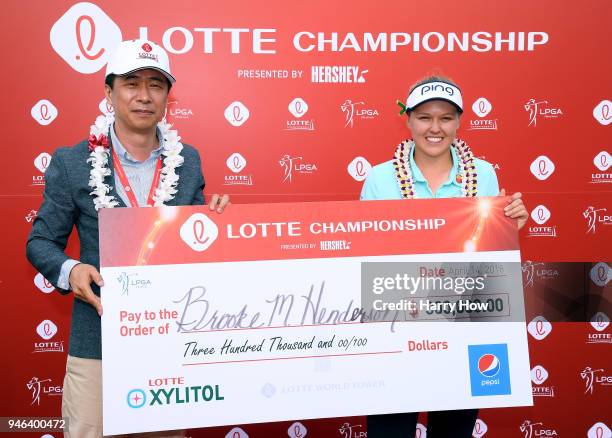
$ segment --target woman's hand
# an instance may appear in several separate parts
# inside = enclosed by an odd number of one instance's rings
[[[519,192],[517,192],[512,195],[508,197],[508,205],[504,209],[505,215],[514,219],[518,219],[518,228],[519,230],[523,228],[527,221],[529,216],[528,212],[522,200],[522,194]],[[501,189],[498,196],[505,196],[505,189]]]

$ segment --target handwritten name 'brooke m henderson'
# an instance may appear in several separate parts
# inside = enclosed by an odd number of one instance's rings
[[[302,295],[290,294],[277,294],[271,299],[265,299],[267,311],[250,311],[247,304],[243,305],[236,313],[227,313],[214,308],[210,300],[206,298],[207,289],[203,286],[195,286],[189,289],[183,297],[173,302],[177,304],[184,303],[176,321],[178,333],[190,333],[234,329],[246,329],[311,325],[328,325],[374,321],[392,321],[392,331],[394,322],[399,319],[399,312],[366,310],[356,306],[352,298],[344,308],[332,308],[324,306],[325,282],[323,280],[317,290],[315,284],[311,285],[307,294]]]

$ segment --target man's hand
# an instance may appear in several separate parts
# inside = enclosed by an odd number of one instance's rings
[[[216,194],[212,195],[211,200],[209,204],[209,208],[211,211],[216,210],[218,214],[223,212],[226,206],[230,204],[230,200],[229,195],[221,195]]]
[[[102,316],[102,307],[100,297],[94,294],[93,290],[91,288],[91,283],[95,282],[98,286],[102,287],[104,283],[100,274],[94,266],[87,264],[79,263],[72,268],[69,275],[69,281],[71,288],[74,293],[75,297],[92,305],[100,316]]]
[[[505,215],[518,220],[518,229],[520,230],[526,223],[528,219],[529,215],[527,210],[522,200],[522,194],[519,192],[515,192],[512,196],[508,197],[508,205],[504,209]],[[501,189],[498,196],[505,196],[505,189]]]

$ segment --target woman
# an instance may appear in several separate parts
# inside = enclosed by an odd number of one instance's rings
[[[406,104],[399,104],[408,116],[407,124],[413,138],[400,143],[396,149],[394,158],[372,168],[364,184],[361,194],[361,200],[392,199],[435,198],[485,196],[505,196],[505,190],[499,191],[497,178],[494,169],[488,162],[475,158],[465,142],[456,138],[463,109],[463,103],[460,90],[454,82],[445,77],[431,76],[418,81],[410,90]],[[475,409],[466,410],[431,412],[428,416],[428,438],[470,438],[479,412]],[[418,413],[402,413],[396,414],[368,416],[368,438],[397,437],[414,437]],[[517,219],[519,230],[527,222],[528,214],[521,198],[521,192],[508,197],[508,205],[504,208],[506,216]]]

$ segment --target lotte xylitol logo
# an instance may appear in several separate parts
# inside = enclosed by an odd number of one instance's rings
[[[180,236],[185,243],[192,249],[197,252],[202,252],[209,248],[218,236],[218,227],[208,216],[202,213],[195,213],[187,219],[180,229]]]
[[[470,372],[471,396],[477,396],[506,395],[511,394],[508,353],[507,348],[507,344],[484,344],[482,345],[468,345],[469,368]]]
[[[122,40],[121,31],[117,25],[103,10],[93,3],[82,2],[74,5],[54,24],[50,32],[50,42],[56,53],[71,67],[79,73],[92,74],[103,68],[108,61],[111,51],[115,49]]]

